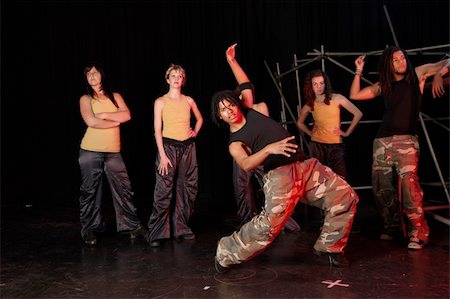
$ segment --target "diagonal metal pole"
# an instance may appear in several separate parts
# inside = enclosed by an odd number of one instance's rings
[[[331,58],[327,56],[326,58],[330,61],[342,68],[353,75],[354,75],[355,72],[344,65]],[[361,79],[367,83],[371,85],[374,83],[367,79],[362,76],[361,75]]]
[[[264,63],[269,74],[276,88],[290,115],[295,124],[296,120],[296,118],[293,113],[282,91],[280,86],[277,83],[277,81],[270,69],[266,61],[264,59]],[[300,137],[303,138],[303,141],[308,149],[309,152],[309,147],[305,140],[304,141],[304,137],[300,134]],[[309,64],[311,62],[309,62],[305,64]]]
[[[285,97],[281,89],[271,71],[266,61],[264,61],[264,63],[275,85],[279,94],[287,109],[291,117],[294,122],[296,121],[296,118],[293,113],[289,106]]]
[[[399,44],[394,30],[392,24],[386,5],[383,5],[384,10],[387,20],[389,24],[390,29],[394,40],[395,45],[398,47],[399,47]]]
[[[302,63],[304,64],[297,65],[291,69],[283,73],[280,73],[277,78],[278,79],[282,77],[299,69],[307,65],[320,59],[321,57],[319,56],[315,58],[307,61],[308,62]],[[265,61],[266,65],[267,67],[267,63]],[[270,69],[268,69],[269,71],[270,73]]]
[[[450,133],[450,128],[444,125],[437,121],[435,121],[441,119],[439,118],[434,118],[434,119],[429,116],[426,114],[422,112],[421,113],[421,114],[423,117],[424,115],[426,119],[433,122],[435,124],[441,127],[446,130]],[[443,119],[447,119],[447,120],[450,118],[441,118]]]
[[[438,163],[431,141],[429,137],[428,132],[423,119],[422,114],[420,112],[419,117],[420,121],[429,147],[430,148],[430,152],[432,156],[434,163],[440,179],[446,195],[448,201],[450,204],[450,198],[449,193],[447,189],[447,187]]]

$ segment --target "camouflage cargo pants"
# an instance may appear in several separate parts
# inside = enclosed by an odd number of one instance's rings
[[[422,206],[423,196],[423,192],[419,184],[417,173],[419,156],[419,144],[417,138],[411,135],[395,135],[390,137],[376,138],[373,143],[372,185],[374,197],[384,223],[384,229],[386,233],[391,234],[401,229],[401,219],[400,206],[397,191],[394,185],[395,180],[393,171],[394,166],[401,179],[402,205],[403,212],[407,217],[407,225],[408,237],[416,237],[424,241],[428,241],[429,231]]]
[[[358,196],[345,180],[320,163],[317,159],[313,158],[302,162],[295,163],[277,168],[268,172],[264,177],[265,206],[261,213],[253,218],[238,231],[220,240],[217,249],[216,258],[219,263],[225,267],[247,261],[261,252],[271,244],[291,215],[299,199],[303,202],[325,210],[325,218],[322,231],[314,246],[316,250],[326,252],[342,252],[347,242],[358,200]]]

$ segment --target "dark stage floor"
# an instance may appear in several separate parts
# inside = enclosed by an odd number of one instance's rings
[[[102,235],[96,248],[83,246],[79,234],[78,210],[74,208],[51,209],[40,207],[17,209],[2,206],[1,251],[1,298],[449,298],[449,226],[428,217],[431,230],[430,245],[423,251],[410,251],[394,242],[378,240],[377,220],[372,207],[361,200],[358,212],[358,219],[362,229],[360,233],[351,235],[346,253],[351,264],[349,268],[341,269],[330,267],[327,261],[313,255],[312,248],[319,231],[305,215],[305,210],[297,209],[294,216],[302,225],[302,231],[298,233],[282,232],[269,249],[254,259],[227,273],[217,275],[213,263],[216,243],[219,237],[231,233],[234,223],[230,216],[199,210],[193,218],[192,226],[197,236],[196,241],[167,241],[158,248],[151,248],[141,239],[131,242],[128,236],[114,232],[114,222],[109,218],[109,231]]]

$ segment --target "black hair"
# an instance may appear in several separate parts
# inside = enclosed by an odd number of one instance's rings
[[[117,108],[119,108],[113,93],[109,87],[108,81],[104,71],[100,63],[94,62],[96,63],[91,63],[86,65],[84,69],[84,77],[86,86],[87,94],[93,99],[95,95],[96,97],[96,93],[93,89],[89,83],[87,79],[87,74],[94,66],[99,73],[100,73],[101,77],[101,90],[104,92],[105,96],[109,98]]]
[[[406,60],[407,66],[405,77],[405,81],[411,84],[417,83],[417,77],[410,61],[405,50],[395,46],[388,46],[383,52],[378,64],[379,78],[382,96],[388,96],[392,91],[392,86],[394,81],[393,54],[398,51],[402,52]]]
[[[212,96],[211,107],[211,118],[214,124],[215,123],[217,126],[222,127],[226,125],[226,123],[220,118],[219,109],[219,103],[222,102],[227,101],[237,106],[240,111],[244,113],[247,110],[242,103],[242,102],[239,98],[239,96],[235,91],[231,90],[223,90],[217,92]]]

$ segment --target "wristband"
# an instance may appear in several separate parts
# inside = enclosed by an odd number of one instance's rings
[[[254,88],[254,87],[252,83],[250,82],[246,82],[241,84],[238,86],[239,91],[241,92],[246,89],[251,89],[253,92]]]

